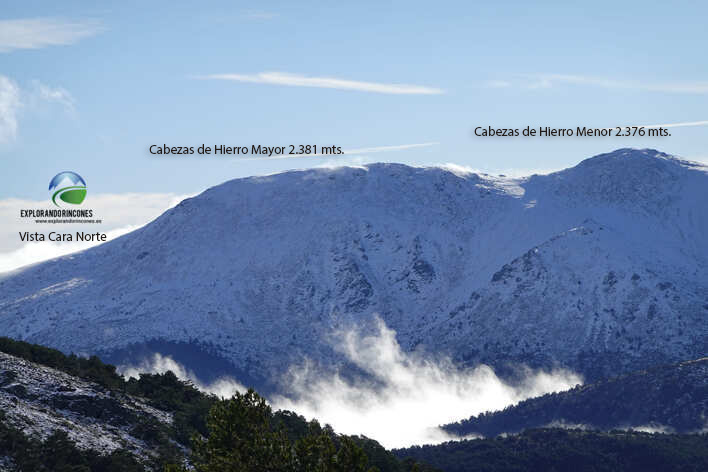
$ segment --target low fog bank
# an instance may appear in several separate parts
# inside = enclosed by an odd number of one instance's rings
[[[230,377],[222,377],[211,383],[202,382],[194,372],[186,368],[170,356],[163,355],[159,353],[155,353],[136,365],[122,365],[117,367],[118,373],[126,378],[138,378],[141,373],[160,374],[171,370],[179,379],[191,382],[196,387],[204,392],[216,395],[223,398],[231,397],[236,391],[243,392],[247,389],[234,379]]]
[[[436,443],[459,438],[443,431],[438,426],[484,412],[498,410],[528,398],[571,388],[583,381],[578,375],[566,370],[543,371],[526,369],[522,380],[512,385],[499,378],[490,366],[482,365],[472,368],[461,368],[446,358],[432,359],[422,354],[404,352],[396,340],[396,333],[387,327],[382,320],[377,319],[374,333],[366,333],[358,327],[336,333],[333,344],[348,360],[370,376],[372,381],[355,381],[336,372],[324,373],[308,360],[290,369],[283,382],[289,393],[271,398],[274,408],[294,410],[300,414],[332,425],[337,432],[348,434],[362,434],[377,440],[387,448]]]
[[[373,330],[366,331],[359,327],[338,331],[332,335],[332,344],[352,364],[366,375],[358,380],[337,370],[324,369],[308,359],[291,367],[281,381],[283,393],[269,398],[272,408],[292,410],[308,418],[331,424],[338,433],[362,435],[375,439],[388,448],[437,443],[460,438],[444,432],[438,426],[485,412],[499,410],[528,398],[571,388],[582,382],[581,376],[566,370],[534,370],[519,366],[524,375],[513,384],[498,377],[491,367],[484,365],[468,368],[459,367],[448,358],[433,358],[424,354],[404,352],[396,340],[396,333],[377,317]],[[201,383],[197,375],[170,357],[157,353],[137,365],[119,366],[119,372],[126,377],[136,377],[141,373],[160,373],[172,370],[180,379],[192,381],[201,390],[228,398],[237,391],[245,391],[245,387],[233,378],[223,377],[210,384]]]

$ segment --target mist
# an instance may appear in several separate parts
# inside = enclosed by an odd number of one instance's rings
[[[307,359],[291,367],[281,380],[284,393],[269,397],[269,403],[275,410],[285,409],[330,425],[340,434],[364,435],[378,441],[387,448],[407,447],[412,445],[433,444],[460,438],[443,431],[439,426],[485,412],[499,410],[528,398],[571,388],[582,382],[582,378],[569,370],[534,370],[521,366],[522,378],[512,384],[498,377],[490,366],[482,365],[464,369],[443,356],[437,358],[417,352],[404,352],[396,340],[396,333],[377,317],[373,330],[356,327],[335,332],[331,339],[332,345],[352,364],[358,367],[367,377],[355,380],[338,370],[326,369]],[[225,398],[246,390],[237,380],[225,376],[212,383],[201,382],[195,373],[168,356],[156,353],[137,365],[121,366],[117,370],[125,377],[138,377],[139,373],[163,373],[170,370],[180,379],[189,381],[203,391]]]
[[[205,383],[200,380],[194,372],[186,368],[170,356],[159,353],[154,353],[153,355],[145,359],[140,363],[136,365],[122,365],[117,367],[117,372],[127,379],[132,377],[137,379],[141,373],[160,374],[171,371],[181,380],[191,382],[195,387],[204,392],[214,394],[222,398],[228,398],[232,396],[237,392],[245,392],[247,389],[237,381],[230,377],[222,377],[210,383]]]
[[[566,370],[551,371],[524,369],[523,380],[512,385],[499,378],[490,366],[482,365],[471,368],[461,368],[447,358],[432,359],[421,354],[404,352],[396,340],[395,332],[387,327],[382,320],[377,319],[374,333],[366,333],[358,327],[336,333],[333,344],[351,362],[369,375],[373,381],[352,381],[338,371],[325,373],[308,360],[291,368],[283,380],[289,393],[271,398],[273,408],[292,410],[308,418],[317,418],[320,422],[331,424],[337,432],[347,434],[363,434],[378,441],[387,448],[436,443],[459,438],[448,434],[437,426],[489,411],[499,410],[528,398],[551,392],[566,390],[582,382],[581,376]]]

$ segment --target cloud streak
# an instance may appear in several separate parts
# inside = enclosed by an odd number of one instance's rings
[[[400,95],[436,95],[445,93],[442,89],[417,85],[367,82],[327,77],[311,77],[295,74],[279,72],[264,72],[255,74],[214,74],[195,77],[204,80],[219,80],[252,83],[287,86],[320,88]]]
[[[668,128],[683,127],[704,126],[708,126],[708,121],[695,121],[691,122],[685,122],[665,124],[651,125],[641,125],[642,127],[647,128]]]
[[[31,81],[32,87],[20,87],[15,81],[8,77],[0,74],[0,144],[10,142],[17,137],[19,126],[18,124],[21,110],[32,111],[36,110],[44,104],[57,104],[63,107],[65,111],[71,115],[75,114],[75,100],[68,90],[62,87],[54,87],[35,80]]]
[[[704,126],[708,126],[708,121],[693,121],[691,122],[683,122],[663,124],[639,125],[621,125],[622,128],[628,127],[647,128],[668,128],[687,127]],[[608,130],[613,130],[617,128],[617,126],[612,127],[602,128]]]
[[[45,84],[35,79],[33,82],[34,89],[34,93],[37,99],[43,101],[57,103],[63,106],[67,112],[73,112],[75,109],[75,100],[68,90],[62,87],[53,87]]]
[[[11,141],[16,137],[18,126],[18,112],[21,106],[20,90],[17,84],[6,76],[0,75],[0,143]]]
[[[704,81],[686,82],[661,82],[653,83],[630,80],[619,80],[605,77],[563,74],[533,74],[531,75],[523,75],[513,80],[494,80],[486,82],[486,86],[490,88],[504,88],[513,87],[531,89],[549,89],[561,85],[588,86],[609,89],[622,89],[664,93],[708,95],[708,82]]]
[[[95,35],[103,31],[102,23],[92,20],[70,21],[54,18],[31,18],[26,19],[0,20],[0,52],[5,53],[21,49],[37,49],[50,46],[74,44],[84,38]]]
[[[376,147],[360,148],[349,150],[342,150],[342,154],[335,155],[329,154],[323,154],[319,153],[315,154],[291,155],[287,154],[268,157],[238,158],[239,161],[247,161],[256,160],[260,161],[305,158],[320,157],[324,157],[333,158],[336,162],[340,157],[350,157],[354,155],[358,155],[385,152],[397,151],[434,146],[440,144],[439,142],[429,142],[425,143],[419,143],[398,145],[380,146]]]
[[[437,145],[440,143],[438,142],[429,142],[425,143],[409,144],[399,145],[383,146],[363,148],[342,151],[346,154],[358,154],[373,153],[393,151],[404,150],[416,148],[427,147]]]

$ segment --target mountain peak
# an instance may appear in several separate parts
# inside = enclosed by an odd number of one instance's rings
[[[7,335],[50,345],[69,352],[106,354],[121,363],[142,349],[155,353],[184,345],[227,362],[240,379],[253,378],[263,386],[302,358],[335,362],[343,361],[327,340],[332,331],[377,313],[396,334],[401,347],[446,350],[460,360],[483,359],[493,364],[512,355],[544,367],[550,357],[581,372],[592,371],[578,352],[604,352],[623,368],[642,366],[653,356],[672,361],[705,354],[705,333],[700,316],[705,316],[708,257],[703,237],[708,231],[708,215],[695,205],[708,199],[708,175],[679,166],[669,155],[651,150],[620,150],[587,160],[572,169],[525,179],[506,179],[444,169],[388,164],[296,171],[229,181],[182,202],[148,225],[111,242],[65,258],[25,268],[0,279],[0,330]],[[507,284],[491,282],[495,273],[517,259],[521,266]],[[203,356],[186,355],[179,361],[204,372]],[[514,314],[530,336],[524,340],[518,325],[499,313]],[[572,341],[560,335],[573,323],[577,330]],[[655,333],[662,333],[665,342],[655,347]]]
[[[635,208],[654,213],[669,205],[671,200],[685,193],[691,194],[705,192],[699,188],[703,183],[703,173],[694,171],[705,169],[701,164],[683,160],[654,149],[644,149],[622,148],[611,152],[597,155],[584,160],[574,167],[543,176],[534,176],[529,179],[531,184],[539,184],[544,188],[550,188],[555,194],[564,195],[571,201],[593,201],[598,203],[625,206],[630,203]],[[693,181],[696,185],[688,185]]]
[[[652,168],[661,169],[668,171],[672,169],[687,168],[704,167],[702,164],[682,159],[655,149],[649,148],[638,149],[634,148],[621,148],[610,152],[593,156],[582,161],[573,168],[578,169],[603,168],[611,168],[615,169],[620,166],[629,170],[635,170]]]

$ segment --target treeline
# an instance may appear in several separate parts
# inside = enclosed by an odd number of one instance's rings
[[[208,432],[207,436],[196,436],[193,440],[189,467],[173,465],[165,469],[170,472],[186,472],[190,470],[197,472],[323,472],[434,471],[434,469],[416,463],[414,459],[398,460],[374,441],[367,438],[337,435],[329,426],[322,427],[316,420],[305,424],[302,418],[290,412],[273,413],[263,398],[250,389],[246,394],[237,393],[230,399],[218,401],[211,410],[207,420]]]
[[[530,429],[521,434],[491,439],[470,440],[390,451],[367,437],[338,435],[332,429],[288,411],[273,411],[257,393],[252,391],[226,399],[204,394],[188,382],[181,381],[173,373],[141,375],[139,379],[126,380],[115,372],[115,367],[103,363],[96,357],[85,359],[48,348],[0,337],[0,351],[38,363],[96,383],[112,391],[141,397],[154,406],[173,414],[174,424],[166,425],[146,417],[129,426],[129,432],[150,445],[155,457],[139,459],[125,451],[103,454],[78,448],[65,433],[58,432],[43,440],[26,436],[0,416],[0,468],[17,471],[98,472],[160,470],[171,472],[256,472],[404,472],[523,471],[532,470],[555,471],[708,471],[708,435],[670,435],[615,431],[607,432],[555,429]],[[662,391],[661,402],[678,398],[683,401],[681,382],[705,383],[705,362],[682,363],[677,371],[663,371],[665,383],[675,389]],[[631,378],[633,389],[621,390],[624,394],[640,395],[635,389],[656,385]],[[619,397],[610,395],[598,408],[611,409]]]
[[[123,377],[116,373],[115,366],[105,364],[96,356],[85,358],[79,357],[73,354],[67,355],[58,350],[5,337],[0,337],[0,351],[26,360],[62,371],[70,375],[94,382],[109,389],[121,389],[125,383]]]
[[[444,426],[445,430],[459,436],[474,434],[490,437],[505,433],[511,433],[558,423],[581,425],[594,429],[607,430],[634,425],[659,425],[671,428],[677,432],[687,432],[699,431],[705,427],[705,419],[708,414],[708,358],[656,367],[581,386],[562,392],[550,393],[539,397],[528,399],[501,411],[484,413],[477,416]]]
[[[518,435],[488,439],[465,440],[432,446],[414,447],[393,451],[400,458],[412,458],[449,472],[571,471],[576,472],[699,472],[708,470],[708,434],[680,435],[655,434],[619,431],[604,432],[560,429],[529,429]]]
[[[257,393],[252,390],[225,400],[203,393],[190,383],[180,380],[171,372],[160,374],[142,374],[139,379],[124,379],[112,365],[104,364],[98,357],[83,358],[42,346],[0,337],[0,351],[18,357],[65,372],[70,375],[94,382],[109,390],[143,398],[153,406],[173,414],[174,422],[170,427],[146,417],[130,427],[130,434],[151,444],[156,456],[140,463],[126,451],[101,456],[94,451],[80,450],[64,433],[58,432],[43,441],[27,437],[0,417],[0,460],[4,454],[11,459],[17,472],[44,470],[100,472],[144,470],[194,470],[198,472],[239,471],[297,472],[302,471],[331,472],[347,471],[408,472],[431,472],[435,470],[410,459],[400,460],[376,441],[362,436],[345,436],[336,434],[329,426],[322,426],[290,411],[273,411]],[[185,460],[195,468],[189,469],[181,468]],[[191,452],[186,454],[180,444],[188,447]],[[63,468],[72,462],[77,468]]]

